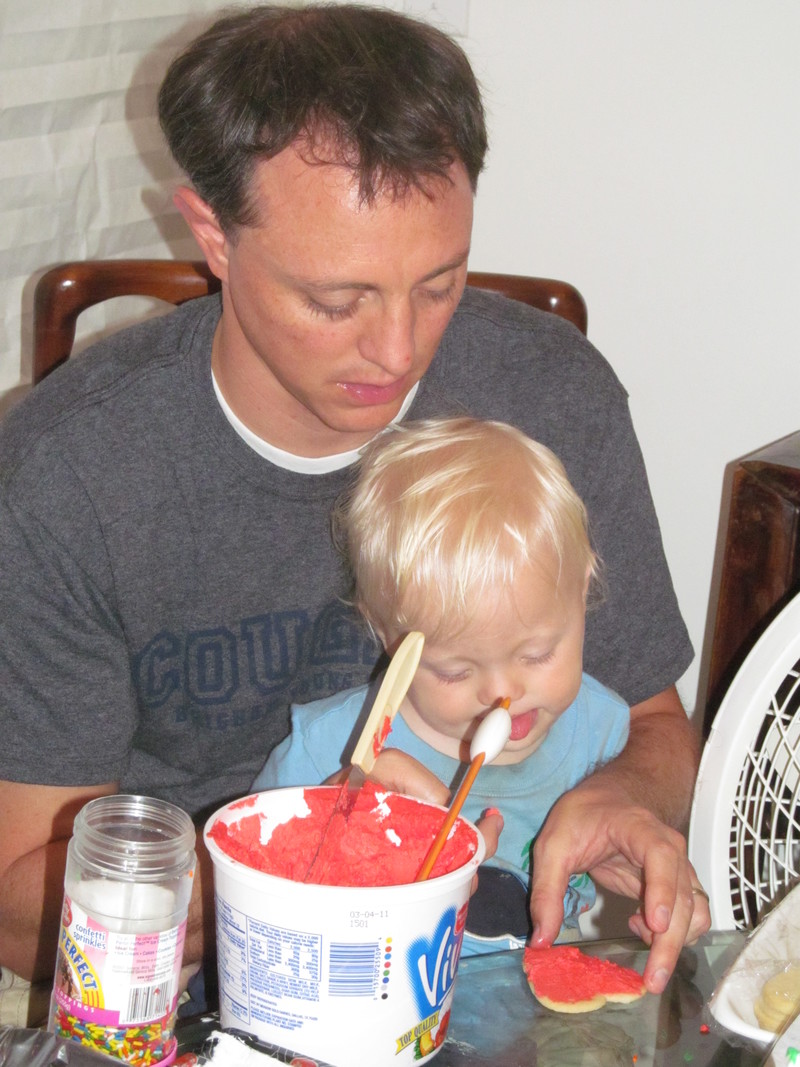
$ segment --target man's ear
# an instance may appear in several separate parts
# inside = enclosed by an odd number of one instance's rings
[[[174,194],[173,202],[187,223],[205,258],[212,273],[224,283],[228,281],[228,241],[211,207],[191,188],[181,185]]]

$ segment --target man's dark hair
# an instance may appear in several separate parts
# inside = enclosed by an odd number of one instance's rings
[[[256,222],[256,208],[250,199],[250,181],[255,163],[274,156],[296,142],[310,160],[348,165],[357,177],[363,201],[371,202],[380,191],[399,197],[412,187],[425,190],[427,179],[445,176],[453,162],[462,161],[474,190],[486,151],[486,130],[479,88],[466,56],[454,41],[431,25],[387,10],[361,6],[313,4],[305,7],[259,6],[223,17],[192,42],[170,65],[159,94],[159,118],[173,155],[226,231]]]

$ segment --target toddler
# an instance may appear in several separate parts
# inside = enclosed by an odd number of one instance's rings
[[[355,604],[389,652],[409,630],[420,630],[426,637],[420,665],[392,728],[389,744],[414,756],[452,788],[457,786],[469,759],[470,740],[480,720],[504,698],[509,698],[512,727],[507,745],[494,762],[481,768],[462,813],[475,822],[486,807],[499,808],[505,821],[496,855],[481,868],[478,890],[471,900],[462,955],[522,946],[530,931],[527,896],[533,842],[556,798],[623,749],[628,734],[629,710],[618,696],[581,671],[587,596],[599,568],[589,540],[586,511],[558,459],[547,449],[507,424],[464,418],[421,421],[391,428],[365,448],[356,485],[334,520],[355,575]],[[254,783],[254,791],[321,781],[339,770],[350,750],[368,689],[362,687],[292,709],[292,732],[272,753]],[[580,937],[579,915],[594,903],[594,887],[585,873],[570,878],[560,941]]]

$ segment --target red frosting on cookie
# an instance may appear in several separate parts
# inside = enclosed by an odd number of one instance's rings
[[[586,955],[574,946],[564,945],[547,948],[526,948],[523,959],[523,968],[532,990],[538,999],[556,1010],[592,1010],[600,1007],[607,1001],[625,1002],[639,997],[646,991],[641,975],[632,969]]]

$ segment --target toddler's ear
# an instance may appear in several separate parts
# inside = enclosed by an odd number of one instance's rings
[[[584,602],[586,601],[594,570],[592,563],[587,564],[583,589],[583,596]]]
[[[403,633],[396,636],[388,632],[383,626],[373,623],[373,630],[389,656],[393,656],[398,647],[407,634]]]
[[[373,618],[371,614],[362,603],[357,603],[356,606],[374,635],[389,655],[393,654],[403,635],[399,637],[392,642],[390,648],[389,637],[386,628]]]

